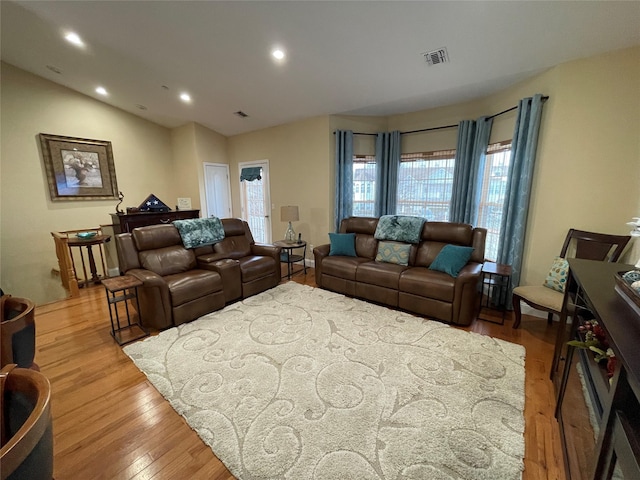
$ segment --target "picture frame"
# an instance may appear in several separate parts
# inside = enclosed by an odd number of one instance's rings
[[[95,140],[40,133],[40,141],[51,201],[83,200],[115,200],[119,199],[111,141]]]

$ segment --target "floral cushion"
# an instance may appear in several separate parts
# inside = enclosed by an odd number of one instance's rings
[[[547,276],[543,285],[546,287],[564,293],[568,275],[568,270],[569,268],[567,260],[559,256],[554,258],[552,266]]]
[[[410,251],[411,245],[404,243],[379,241],[378,249],[375,261],[381,262],[392,263],[402,265],[408,265]]]

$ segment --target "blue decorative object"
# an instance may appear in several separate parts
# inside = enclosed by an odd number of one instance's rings
[[[224,239],[225,235],[223,226],[219,218],[213,217],[211,218],[204,218],[181,220],[175,220],[173,224],[178,230],[181,236],[184,245],[186,249],[210,245],[214,244]]]
[[[414,244],[419,244],[423,226],[426,220],[425,218],[412,216],[388,215],[384,215],[379,219],[374,236],[378,240],[388,240]]]
[[[475,248],[471,247],[457,246],[449,244],[444,246],[440,252],[429,267],[429,269],[443,272],[448,274],[455,278],[457,277],[460,271],[468,262]]]
[[[77,237],[81,239],[89,239],[95,237],[97,234],[97,232],[80,232],[76,234],[76,238]]]
[[[157,197],[153,194],[150,194],[139,206],[139,211],[144,212],[166,212],[171,211],[169,207]]]
[[[329,233],[330,241],[330,249],[329,256],[349,256],[356,257],[355,242],[355,233]]]
[[[640,280],[640,271],[636,270],[632,270],[623,274],[622,277],[628,284],[631,284],[635,282]]]

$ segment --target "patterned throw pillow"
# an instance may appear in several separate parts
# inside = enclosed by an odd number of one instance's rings
[[[408,265],[410,249],[411,245],[403,243],[379,241],[378,249],[375,261],[381,262],[392,263],[402,265]]]
[[[567,260],[559,256],[554,258],[553,264],[545,281],[544,286],[563,293],[565,290],[568,274],[568,270],[569,268]]]

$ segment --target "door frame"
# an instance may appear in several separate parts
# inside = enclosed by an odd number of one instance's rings
[[[266,242],[271,244],[272,238],[272,226],[270,184],[269,159],[261,159],[263,160],[258,160],[243,162],[239,162],[238,167],[238,183],[240,195],[241,211],[241,218],[246,221],[248,221],[247,209],[245,203],[245,199],[243,193],[243,187],[240,178],[242,169],[248,167],[263,167],[263,176],[264,194],[266,198],[264,198],[266,215],[265,226]]]
[[[231,192],[230,179],[230,170],[229,165],[224,163],[210,162],[203,162],[203,176],[204,184],[205,202],[204,207],[205,215],[202,217],[210,217],[210,213],[208,207],[209,203],[207,183],[207,179],[206,170],[207,166],[219,167],[223,167],[226,169],[227,179],[227,199],[230,210],[229,215],[230,217],[233,216],[233,209]]]

